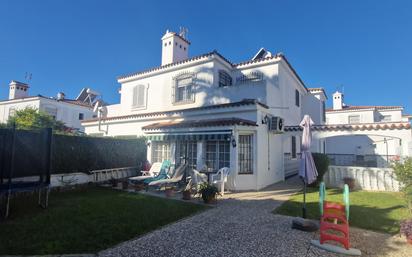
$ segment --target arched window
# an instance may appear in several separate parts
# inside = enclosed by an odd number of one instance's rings
[[[145,87],[144,85],[138,85],[133,88],[133,94],[132,106],[133,108],[137,108],[144,107],[145,105],[146,92]]]
[[[223,70],[219,70],[219,78],[218,83],[219,87],[224,87],[233,85],[232,84],[232,78],[227,72]]]
[[[195,97],[194,90],[194,74],[192,73],[184,73],[180,75],[179,75],[174,78],[174,87],[172,90],[173,95],[172,96],[173,103],[177,103],[194,102],[194,95]]]

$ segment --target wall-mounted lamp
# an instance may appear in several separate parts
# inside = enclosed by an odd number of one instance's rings
[[[262,120],[262,122],[261,120],[262,124],[268,124],[269,120],[269,116],[267,115],[265,115]]]
[[[232,135],[230,139],[230,141],[232,145],[232,146],[234,149],[237,145],[235,137]]]
[[[150,141],[152,140],[148,140],[146,143],[147,147],[150,147],[152,142]]]

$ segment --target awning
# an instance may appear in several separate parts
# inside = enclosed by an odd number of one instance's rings
[[[187,141],[211,140],[230,140],[231,136],[232,135],[230,131],[221,131],[223,132],[218,132],[204,133],[206,132],[198,133],[191,133],[193,132],[185,133],[178,133],[156,134],[152,134],[146,135],[147,140],[158,141],[172,141],[176,140]]]

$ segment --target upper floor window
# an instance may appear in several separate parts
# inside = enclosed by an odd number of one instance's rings
[[[53,107],[45,107],[45,112],[51,116],[54,118],[52,119],[56,119],[57,117],[57,108]]]
[[[194,82],[193,84],[194,77],[192,73],[187,73],[189,74],[184,74],[179,76],[175,79],[174,88],[172,91],[173,95],[172,98],[174,103],[194,102]]]
[[[233,85],[232,84],[232,78],[226,71],[222,70],[220,70],[219,73],[219,87],[224,87]]]
[[[133,96],[132,107],[135,108],[144,107],[145,105],[145,86],[143,85],[138,85],[133,88]]]
[[[12,107],[10,108],[9,109],[9,118],[15,115],[16,111],[17,110],[13,107]]]
[[[322,118],[323,122],[326,122],[326,106],[325,101],[322,101]]]
[[[356,124],[360,123],[360,115],[351,115],[349,116],[348,117],[348,123],[351,124]]]
[[[381,122],[391,122],[392,120],[392,116],[390,115],[383,115],[381,119]]]
[[[79,118],[78,116],[79,120],[83,120],[84,118],[84,114],[83,113],[79,113]]]
[[[298,90],[295,90],[295,104],[298,108],[300,105],[300,94]]]

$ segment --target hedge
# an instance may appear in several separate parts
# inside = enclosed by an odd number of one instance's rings
[[[328,170],[330,161],[329,160],[328,156],[326,154],[318,153],[312,153],[312,154],[318,174],[316,181],[309,185],[309,186],[316,187],[323,181],[323,178],[325,174]]]

